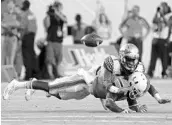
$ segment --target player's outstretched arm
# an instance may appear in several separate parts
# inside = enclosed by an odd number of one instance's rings
[[[125,109],[120,108],[115,102],[116,98],[117,100],[117,95],[111,94],[113,93],[108,92],[106,96],[105,106],[111,111],[113,112],[120,113],[132,113],[133,111]]]
[[[102,72],[104,73],[102,73],[104,78],[104,83],[103,83],[106,88],[106,90],[112,93],[117,93],[119,89],[118,87],[114,86],[112,82],[113,78],[112,78],[114,74],[113,73],[113,69],[114,65],[113,60],[111,56],[107,56],[109,57],[105,58],[103,65],[102,69],[103,68]]]
[[[128,105],[130,109],[137,112],[141,112],[142,113],[147,112],[147,106],[145,105],[139,105],[136,99],[133,100],[129,98],[127,98]]]
[[[150,85],[149,89],[148,90],[149,94],[153,96],[158,102],[160,104],[164,104],[169,103],[172,101],[169,99],[165,99],[161,98],[160,94],[158,92],[153,85]]]

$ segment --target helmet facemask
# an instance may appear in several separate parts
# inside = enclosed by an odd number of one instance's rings
[[[132,91],[129,92],[129,98],[133,100],[137,99],[138,98],[143,96],[145,94],[138,89],[134,87],[133,87]]]
[[[135,99],[142,97],[147,91],[149,87],[148,81],[149,82],[147,78],[146,79],[146,75],[143,74],[145,73],[139,72],[135,72],[133,73],[129,76],[129,80],[128,82],[130,83],[131,89],[129,92],[129,98],[134,100]]]
[[[121,48],[119,53],[120,55],[120,60],[122,65],[125,69],[126,70],[132,72],[135,70],[139,62],[139,51],[137,47],[135,45],[131,44],[127,44],[122,47]]]
[[[137,66],[139,62],[139,57],[137,55],[127,54],[128,55],[123,55],[121,58],[121,63],[126,70],[133,72]]]

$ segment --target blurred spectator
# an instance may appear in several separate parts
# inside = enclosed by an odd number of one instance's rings
[[[40,39],[36,42],[39,49],[40,49],[40,53],[38,57],[39,58],[39,62],[40,74],[41,79],[48,79],[49,77],[47,69],[45,60],[46,58],[46,47],[47,43],[46,39],[42,38]]]
[[[122,17],[121,23],[125,20],[130,16],[131,16],[132,12],[131,14],[131,11],[128,10],[128,0],[125,0],[124,3],[124,13]],[[119,36],[115,43],[113,43],[115,46],[118,51],[121,45],[126,43],[126,39],[122,36],[122,33],[120,37]]]
[[[63,33],[63,27],[66,22],[67,24],[67,20],[66,17],[62,12],[62,7],[63,7],[61,3],[56,1],[55,1],[53,5],[50,6],[46,16],[44,20],[44,26],[47,33],[47,37],[48,45],[46,47],[46,61],[48,73],[50,78],[53,79],[56,77],[60,77],[61,75],[59,71],[59,64],[61,63],[62,59],[62,51]]]
[[[88,34],[95,33],[96,32],[93,26],[87,26],[85,29],[85,35]]]
[[[106,40],[111,38],[112,28],[111,23],[106,14],[104,8],[100,2],[101,1],[97,1],[98,7],[96,14],[95,20],[93,22],[93,26],[95,29],[97,34],[102,37],[102,38]]]
[[[8,0],[4,0],[6,1],[2,1],[1,8],[2,6],[2,17],[2,23],[1,30],[2,28],[1,41],[1,64],[3,65],[10,64],[14,65],[14,69],[15,68],[18,75],[21,79],[22,72],[24,68],[23,66],[23,62],[21,48],[21,42],[20,27],[20,23],[21,17],[20,19],[21,11],[21,10],[19,6],[14,3],[14,1]]]
[[[168,42],[168,60],[167,65],[168,63],[167,72],[167,76],[172,78],[172,13],[170,13],[168,19],[167,17],[169,29],[167,40]]]
[[[75,17],[76,24],[73,25],[72,29],[72,33],[74,44],[82,44],[80,40],[81,40],[81,39],[85,34],[86,23],[85,25],[82,21],[82,16],[79,14],[78,13]]]
[[[167,64],[168,66],[172,66],[172,11],[168,19],[168,23],[167,24],[169,28],[167,40],[168,42],[168,60]]]
[[[34,50],[34,45],[35,37],[37,30],[37,28],[36,19],[34,15],[30,10],[30,2],[27,0],[25,0],[22,5],[21,21],[22,35],[21,33],[22,39],[22,48],[23,62],[26,69],[25,81],[26,80],[27,80],[34,77],[37,78],[39,78],[39,71],[38,60],[36,56],[36,54]]]
[[[127,18],[121,23],[120,27],[120,31],[123,37],[125,37],[127,39],[128,43],[131,43],[135,45],[139,48],[140,59],[141,61],[142,55],[142,47],[144,39],[146,38],[149,33],[150,29],[149,25],[145,19],[139,15],[140,8],[138,8],[140,7],[135,5],[132,9]],[[143,32],[143,29],[146,29],[146,33]]]
[[[23,64],[22,49],[21,33],[21,31],[22,31],[20,27],[20,26],[16,29],[18,29],[17,32],[18,30],[17,36],[18,40],[17,38],[17,47],[15,56],[14,65],[14,66],[19,77],[19,79],[23,79],[25,78],[21,76],[25,74],[25,68]],[[19,5],[15,5],[17,4],[15,3],[14,13],[16,16],[16,18],[19,22],[20,24],[21,19],[21,15],[22,11]]]
[[[151,77],[153,77],[153,73],[155,69],[156,62],[158,57],[160,57],[162,64],[162,77],[166,77],[167,74],[166,73],[167,66],[168,54],[167,49],[168,51],[168,40],[171,33],[169,32],[171,32],[170,28],[171,26],[167,24],[167,20],[165,18],[166,15],[171,12],[171,10],[167,3],[163,2],[162,2],[158,8],[157,6],[157,10],[155,15],[153,19],[153,23],[154,37],[152,43],[152,47],[151,58],[150,65],[148,71],[148,75]]]
[[[1,37],[2,35],[1,47],[2,45],[2,51],[1,56],[2,54],[2,61],[1,59],[2,64],[13,65],[14,65],[14,62],[17,48],[18,36],[18,28],[20,24],[16,17],[16,14],[14,13],[15,5],[13,1],[7,1],[7,11],[2,11],[5,13],[2,13],[2,22],[1,26],[2,32]]]

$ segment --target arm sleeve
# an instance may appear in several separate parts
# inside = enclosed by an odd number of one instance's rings
[[[104,67],[104,72],[103,73],[104,79],[103,83],[106,88],[107,91],[109,91],[109,89],[113,84],[111,80],[112,80],[112,73],[110,72],[105,68]]]
[[[110,56],[106,58],[105,59],[103,65],[105,69],[112,73],[113,73],[113,69],[114,65],[113,64],[113,60],[111,56]]]
[[[153,85],[150,85],[149,89],[148,90],[149,94],[154,97],[155,94],[158,93],[158,92]]]
[[[153,85],[150,84],[150,79],[149,79],[147,74],[145,74],[146,77],[148,81],[147,85],[148,83],[148,86],[145,91],[147,91],[150,95],[154,97],[157,92],[158,94],[158,92]]]
[[[113,61],[111,57],[110,56],[106,58],[103,65],[104,70],[103,71],[104,82],[103,83],[107,90],[109,90],[109,87],[112,86],[112,80],[113,66]]]
[[[127,98],[127,102],[130,109],[137,112],[139,111],[139,107],[138,103],[136,99],[133,100],[129,98]]]
[[[109,92],[108,94],[107,92],[106,99],[106,103],[105,104],[106,106],[110,111],[119,113],[125,110],[121,108],[120,108],[115,102],[117,98],[117,95],[115,94],[113,94]]]

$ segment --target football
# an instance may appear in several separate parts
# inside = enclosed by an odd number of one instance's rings
[[[103,40],[101,37],[94,33],[90,33],[92,34],[88,34],[84,36],[81,38],[81,42],[85,45],[89,47],[96,47],[101,44],[102,44]]]

